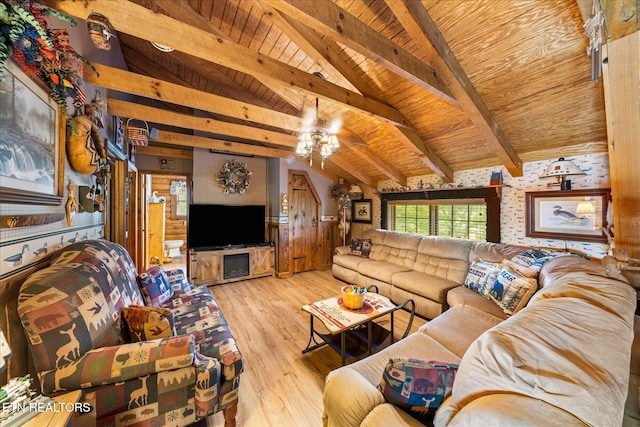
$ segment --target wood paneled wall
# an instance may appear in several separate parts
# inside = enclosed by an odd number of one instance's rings
[[[170,192],[171,181],[186,181],[186,176],[168,175],[161,175],[153,174],[152,179],[151,192],[157,191],[157,195],[166,197],[167,202],[166,203],[165,215],[166,219],[165,224],[165,240],[183,240],[184,244],[181,248],[181,252],[186,252],[186,243],[187,233],[186,218],[182,219],[172,219],[171,214],[173,207]]]

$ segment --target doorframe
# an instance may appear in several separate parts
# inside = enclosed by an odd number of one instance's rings
[[[302,170],[288,169],[288,186],[287,190],[289,195],[293,195],[292,188],[292,175],[302,175],[306,181],[309,188],[316,202],[316,210],[315,215],[317,223],[315,233],[315,242],[316,246],[315,251],[314,270],[318,270],[318,256],[319,242],[321,237],[320,232],[320,227],[322,207],[322,200],[319,195],[312,180],[307,171]],[[293,243],[290,237],[288,241],[289,248],[288,253],[289,259],[289,263],[291,274],[295,274],[293,271],[294,267],[293,260],[293,252],[292,247]],[[287,219],[289,229],[291,226],[292,222],[290,217],[291,213],[291,209],[289,209]],[[289,231],[289,236],[291,235],[290,230]]]
[[[192,174],[188,173],[168,171],[146,170],[138,170],[137,179],[138,184],[137,215],[136,239],[138,244],[138,251],[143,268],[146,265],[147,259],[146,235],[148,226],[147,203],[147,194],[146,177],[150,175],[168,175],[185,177],[187,184],[187,203],[191,204],[193,200],[193,183]],[[186,219],[188,228],[188,214]]]

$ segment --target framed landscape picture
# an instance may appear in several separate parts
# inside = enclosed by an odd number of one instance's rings
[[[370,199],[366,200],[352,201],[352,221],[360,223],[372,223],[372,204]]]
[[[526,237],[533,237],[576,241],[607,242],[607,238],[603,232],[603,228],[606,224],[606,217],[611,189],[601,189],[570,190],[558,191],[530,192],[525,193],[526,226]]]
[[[64,189],[65,123],[64,115],[55,101],[49,97],[47,88],[24,73],[14,62],[6,62],[5,81],[0,84],[0,152],[2,156],[0,163],[0,202],[11,203],[27,203],[53,205],[61,204]]]

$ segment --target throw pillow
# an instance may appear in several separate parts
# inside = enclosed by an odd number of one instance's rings
[[[169,284],[174,292],[183,291],[187,290],[192,289],[192,285],[188,281],[186,274],[182,268],[175,268],[177,269],[165,270],[165,271]]]
[[[522,309],[537,290],[537,280],[523,276],[516,270],[509,266],[504,266],[500,271],[495,281],[490,284],[488,291],[489,297],[501,307],[506,314],[513,314]]]
[[[463,285],[468,288],[487,298],[489,298],[487,290],[496,279],[502,266],[498,263],[493,263],[479,259],[472,262],[469,269]]]
[[[456,373],[458,368],[458,364],[438,361],[428,361],[405,357],[389,358],[378,388],[388,402],[408,410],[415,415],[426,415],[439,407],[442,402],[451,391]]]
[[[363,257],[368,258],[371,250],[372,244],[371,239],[362,239],[358,238],[351,241],[351,253],[354,255]]]
[[[157,307],[151,307],[132,305],[122,309],[122,314],[129,333],[130,342],[138,342],[175,336],[175,329],[173,313],[169,309]]]
[[[503,264],[508,265],[515,269],[523,275],[532,278],[537,278],[538,275],[544,263],[553,258],[559,256],[572,255],[567,252],[558,252],[540,249],[528,249],[516,255],[510,260],[504,260]]]
[[[173,296],[173,290],[170,285],[167,277],[162,266],[154,266],[139,275],[137,279],[146,305],[158,307]]]

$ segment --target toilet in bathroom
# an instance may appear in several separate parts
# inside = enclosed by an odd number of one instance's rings
[[[181,256],[180,249],[184,242],[183,240],[166,240],[164,243],[165,253],[165,257],[176,258],[174,257],[179,257]]]

